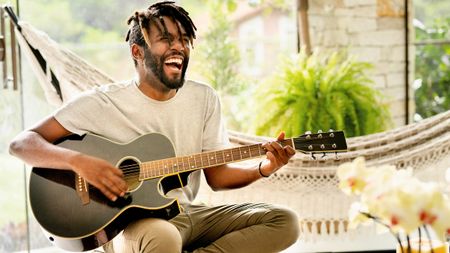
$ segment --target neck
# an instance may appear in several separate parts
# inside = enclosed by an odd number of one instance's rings
[[[166,101],[172,98],[176,95],[177,91],[178,90],[172,89],[170,89],[166,87],[158,80],[146,80],[140,77],[139,77],[137,81],[138,88],[147,96],[155,100],[162,101]]]

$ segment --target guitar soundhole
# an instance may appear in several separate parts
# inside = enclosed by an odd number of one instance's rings
[[[139,161],[133,158],[128,158],[126,159],[125,159],[120,162],[118,167],[121,169],[124,175],[124,178],[129,188],[129,192],[136,190],[140,185],[139,177],[140,171]]]

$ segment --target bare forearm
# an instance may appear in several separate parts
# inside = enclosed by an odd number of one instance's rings
[[[240,188],[246,186],[259,179],[261,176],[258,171],[258,164],[254,165],[246,166],[240,166],[237,164],[232,164],[228,165],[224,165],[212,168],[209,168],[205,170],[206,177],[209,184],[213,190],[218,190],[233,189]]]
[[[11,142],[9,151],[13,155],[19,158],[29,165],[36,167],[41,167],[65,169],[71,169],[70,162],[75,157],[80,154],[74,151],[58,147],[50,143],[37,133],[32,131],[25,131],[20,134]]]

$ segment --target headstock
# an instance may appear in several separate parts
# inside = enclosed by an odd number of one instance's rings
[[[319,129],[318,133],[312,133],[308,132],[296,138],[293,138],[295,149],[300,151],[304,153],[311,153],[313,158],[315,159],[314,154],[317,153],[324,153],[332,153],[343,152],[347,151],[347,145],[344,132],[331,130],[327,132],[323,132]]]

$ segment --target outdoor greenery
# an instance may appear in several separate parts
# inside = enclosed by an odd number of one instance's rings
[[[213,17],[210,22],[208,29],[205,34],[202,34],[203,39],[199,47],[194,49],[199,53],[200,58],[197,62],[199,66],[198,70],[205,80],[221,94],[236,95],[245,87],[243,80],[239,76],[237,66],[240,60],[239,51],[236,42],[232,40],[230,35],[233,28],[232,24],[229,20],[230,11],[226,7],[222,1],[210,1],[208,10],[211,17]],[[204,67],[206,62],[209,67]]]
[[[304,51],[294,57],[286,60],[282,68],[271,78],[260,86],[257,92],[255,103],[259,107],[265,109],[255,114],[255,133],[261,135],[272,136],[282,131],[286,132],[287,136],[296,136],[307,131],[317,132],[318,130],[343,129],[348,137],[368,134],[383,131],[390,125],[390,118],[387,106],[381,100],[379,92],[371,87],[372,81],[368,78],[367,73],[371,66],[367,63],[359,62],[341,52],[326,54],[315,52],[308,57]]]
[[[450,109],[450,18],[443,19],[437,19],[428,27],[422,24],[416,26],[416,41],[433,40],[448,40],[448,42],[441,45],[429,44],[416,46],[415,79],[414,85],[415,91],[416,112],[419,119],[426,118]]]

